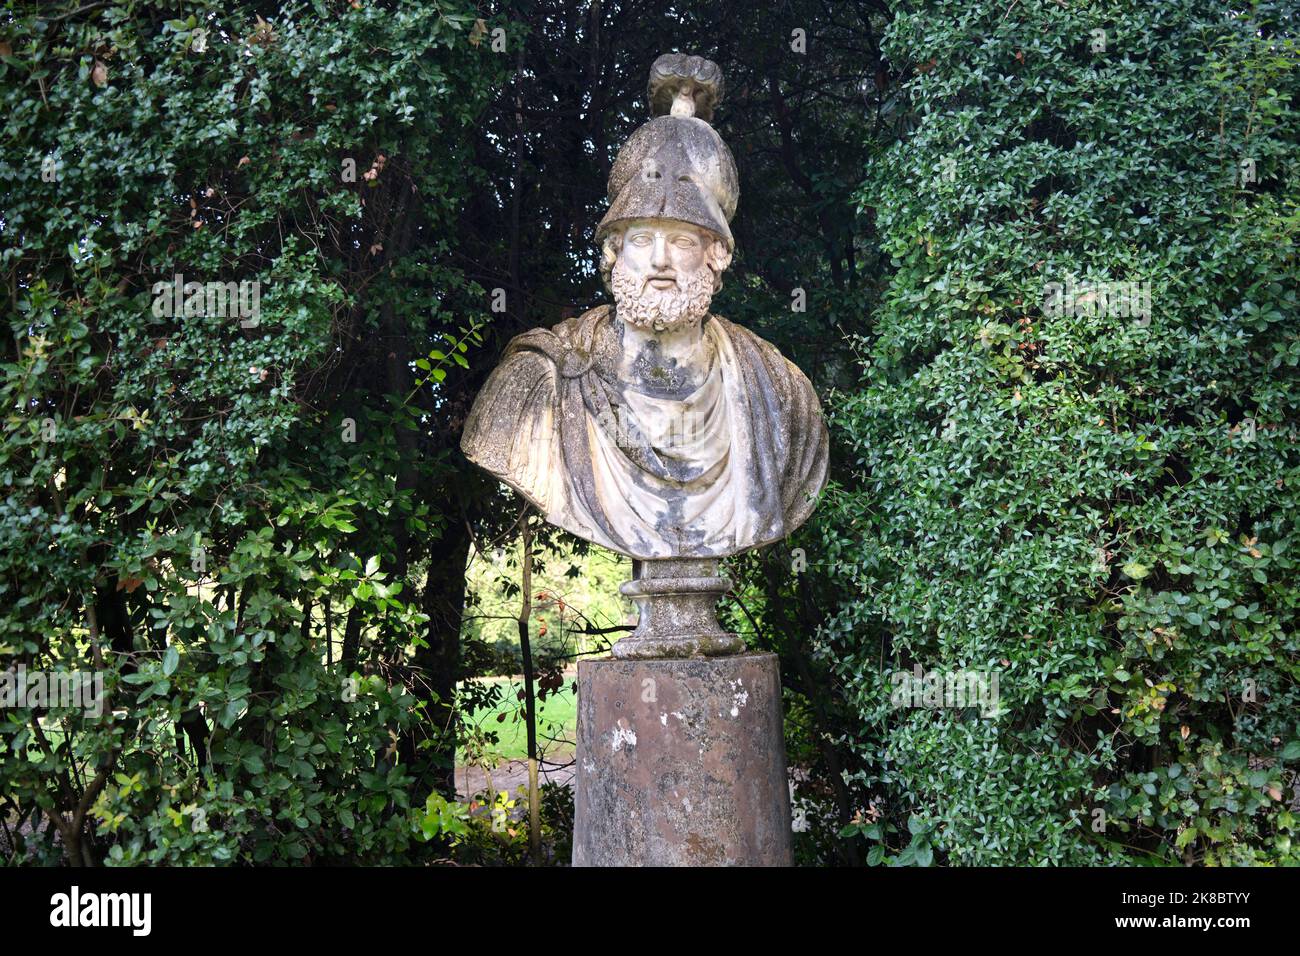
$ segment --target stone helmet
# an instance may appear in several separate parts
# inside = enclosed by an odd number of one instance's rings
[[[717,63],[695,56],[668,53],[655,60],[650,73],[648,96],[654,118],[636,130],[619,151],[608,180],[609,209],[596,229],[597,241],[621,224],[634,219],[665,218],[686,222],[712,231],[722,238],[729,252],[734,251],[734,240],[728,224],[735,212],[739,195],[737,171],[732,153],[709,123],[723,92],[723,78]]]

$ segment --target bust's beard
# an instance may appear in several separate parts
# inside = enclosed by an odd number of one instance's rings
[[[683,275],[679,273],[677,286],[666,290],[656,289],[648,284],[641,288],[642,279],[629,273],[621,260],[614,262],[611,277],[611,286],[615,301],[616,315],[620,320],[657,331],[671,330],[702,321],[707,315],[713,292],[714,274],[706,262],[694,273]]]

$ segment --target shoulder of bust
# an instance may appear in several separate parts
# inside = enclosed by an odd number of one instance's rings
[[[748,329],[722,317],[710,314],[710,321],[717,323],[718,331],[729,338],[733,346],[749,357],[751,365],[758,364],[765,368],[769,376],[784,387],[800,394],[820,412],[820,403],[813,385],[801,368],[783,354],[775,345]]]
[[[517,342],[527,344],[537,340],[544,340],[552,337],[572,346],[581,344],[584,339],[590,336],[609,315],[611,308],[607,303],[592,308],[579,315],[569,317],[550,327],[539,327],[520,334],[511,340],[511,348]]]
[[[608,318],[611,308],[610,304],[600,304],[579,315],[566,319],[552,327],[552,331],[561,336],[578,339],[591,334],[598,326]]]
[[[567,319],[549,328],[537,328],[521,334],[512,339],[504,354],[503,361],[517,354],[531,354],[539,357],[544,356],[562,377],[571,378],[582,374],[591,368],[598,333],[607,321],[610,306],[602,304],[581,315]]]
[[[527,348],[513,349],[507,351],[489,377],[473,403],[462,432],[461,447],[466,456],[499,476],[506,469],[510,448],[528,421],[552,408],[556,398],[557,369],[543,352]]]
[[[719,331],[726,335],[734,342],[739,341],[758,349],[769,362],[775,362],[779,365],[788,364],[797,371],[797,367],[790,363],[776,346],[749,329],[720,316],[710,313],[709,320],[716,324]]]

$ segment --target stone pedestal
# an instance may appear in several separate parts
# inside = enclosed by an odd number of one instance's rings
[[[573,864],[577,866],[650,866],[792,865],[792,837],[777,657],[769,653],[745,653],[732,656],[679,659],[605,659],[581,661],[578,666],[578,725]]]
[[[610,652],[614,658],[681,658],[737,654],[745,650],[743,640],[736,634],[724,631],[718,623],[716,609],[719,600],[731,587],[730,579],[719,575],[718,559],[652,559],[641,562],[639,576],[621,586],[620,592],[636,601],[640,614],[637,629],[614,644]]]

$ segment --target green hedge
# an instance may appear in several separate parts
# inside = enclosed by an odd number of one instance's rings
[[[466,135],[506,62],[479,43],[474,8],[459,4],[191,3],[182,19],[127,0],[119,5],[9,3],[0,36],[0,105],[6,145],[0,167],[0,229],[9,339],[0,358],[4,424],[0,447],[0,669],[95,672],[105,681],[105,710],[27,705],[0,709],[0,815],[13,833],[4,860],[134,863],[384,862],[417,860],[420,842],[450,828],[417,760],[396,758],[399,741],[420,735],[419,755],[434,752],[440,731],[404,683],[407,650],[422,645],[426,618],[391,529],[436,542],[443,517],[394,481],[413,456],[399,447],[419,412],[383,387],[386,356],[399,338],[427,349],[456,325],[438,303],[466,281],[440,263],[435,238],[405,256],[390,212],[422,199],[424,236],[445,233],[471,184]],[[160,315],[153,286],[180,273],[187,281],[260,282],[260,320],[252,326],[230,316]]]
[[[1298,863],[1290,790],[1300,752],[1300,647],[1297,636],[1300,487],[1297,291],[1297,22],[1292,8],[1261,3],[1230,13],[1218,2],[962,2],[905,3],[887,34],[886,56],[906,73],[913,128],[870,172],[859,202],[873,211],[894,271],[873,334],[860,342],[862,385],[828,403],[854,477],[831,493],[822,516],[824,565],[849,595],[819,638],[862,719],[852,743],[867,768],[856,780],[878,804],[852,831],[877,840],[872,861],[1093,864],[1107,862]],[[923,670],[997,672],[1001,704],[992,718],[972,708],[893,708],[891,674],[919,664]],[[1150,317],[1097,305],[1102,283],[1149,283]],[[1071,283],[1075,294],[1053,302],[1051,283]]]

